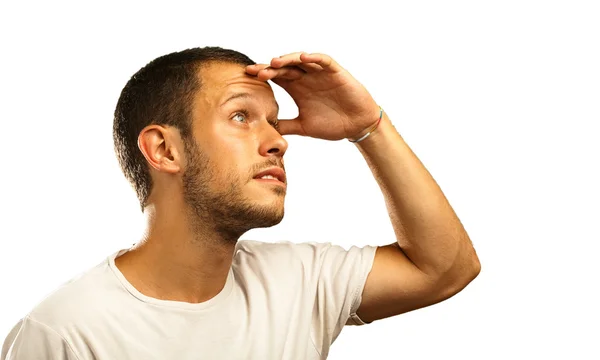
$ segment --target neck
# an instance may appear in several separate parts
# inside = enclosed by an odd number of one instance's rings
[[[114,260],[116,265],[130,283],[139,291],[145,295],[159,299],[197,303],[206,301],[217,295],[224,287],[232,262],[236,242],[239,237],[233,238],[231,234],[219,234],[215,228],[214,223],[208,219],[199,219],[193,211],[188,211],[182,206],[168,206],[150,205],[145,210],[148,220],[148,227],[143,240],[126,253]]]

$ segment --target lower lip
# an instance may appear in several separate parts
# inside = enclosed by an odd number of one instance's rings
[[[286,184],[278,180],[270,179],[253,179],[255,180],[264,183],[277,185],[285,187],[286,185]]]

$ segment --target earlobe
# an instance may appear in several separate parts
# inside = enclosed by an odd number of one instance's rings
[[[180,161],[178,152],[169,130],[159,125],[150,125],[142,130],[138,138],[138,147],[151,167],[161,172],[176,173],[180,171]]]

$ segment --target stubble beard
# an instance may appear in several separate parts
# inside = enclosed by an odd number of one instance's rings
[[[190,220],[194,232],[214,232],[217,237],[228,243],[235,243],[246,232],[254,228],[270,227],[279,224],[282,220],[284,215],[283,206],[272,205],[262,206],[253,203],[243,195],[242,188],[248,183],[241,175],[231,172],[223,176],[216,176],[216,169],[209,159],[203,154],[194,140],[185,140],[185,146],[188,165],[182,177],[184,198],[188,207]],[[223,179],[228,182],[227,187],[223,190],[216,192],[210,189]],[[277,196],[284,196],[285,190],[278,187],[273,190]]]

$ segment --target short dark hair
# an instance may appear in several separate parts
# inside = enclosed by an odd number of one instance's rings
[[[191,120],[193,98],[201,88],[201,80],[198,71],[202,65],[211,62],[221,62],[248,65],[256,64],[249,57],[237,51],[215,47],[190,48],[189,49],[164,55],[153,60],[133,75],[123,89],[118,100],[114,114],[113,133],[114,148],[122,171],[135,190],[143,212],[152,187],[152,181],[148,165],[137,144],[138,135],[144,127],[153,124],[166,125],[178,128],[184,141],[189,141],[191,137],[192,118]]]

